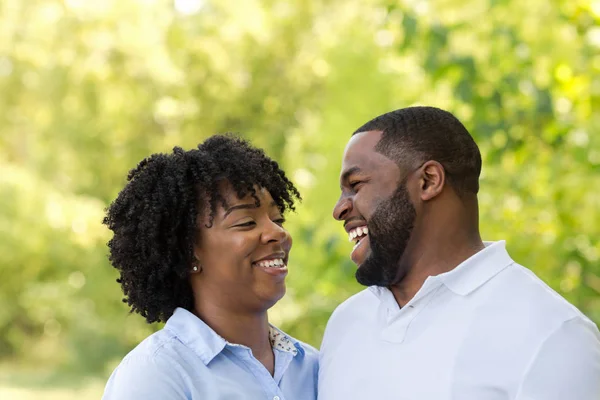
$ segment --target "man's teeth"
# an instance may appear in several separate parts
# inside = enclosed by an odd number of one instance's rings
[[[348,235],[349,237],[349,241],[354,241],[355,239],[368,234],[368,229],[365,225],[364,227],[359,227],[354,229],[350,231]]]
[[[284,261],[281,259],[275,259],[271,260],[267,260],[261,261],[256,263],[256,266],[268,268],[281,268],[285,266]]]

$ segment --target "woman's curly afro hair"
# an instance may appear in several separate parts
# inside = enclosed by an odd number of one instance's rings
[[[230,135],[217,135],[210,137],[195,149],[186,151],[176,146],[171,154],[155,154],[141,161],[128,175],[128,182],[116,199],[108,208],[103,222],[115,234],[108,243],[110,263],[120,272],[119,282],[125,295],[123,301],[129,305],[132,312],[140,313],[148,322],[165,322],[178,306],[190,310],[193,306],[193,293],[188,279],[190,269],[194,261],[193,248],[197,230],[196,220],[198,215],[205,212],[205,204],[210,206],[209,214],[212,222],[217,205],[224,201],[219,191],[220,182],[228,181],[241,198],[251,194],[259,205],[254,185],[268,190],[281,212],[294,209],[294,200],[301,199],[298,191],[277,163],[243,139]]]

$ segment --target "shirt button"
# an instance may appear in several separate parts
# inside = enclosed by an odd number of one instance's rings
[[[280,400],[280,397],[279,396],[275,396],[274,395],[273,400]]]

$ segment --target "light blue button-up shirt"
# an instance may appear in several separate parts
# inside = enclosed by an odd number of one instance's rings
[[[178,307],[163,329],[148,337],[126,356],[112,374],[105,388],[103,400],[133,400],[137,399],[152,400],[182,399],[199,400],[240,399],[255,400],[315,400],[318,374],[318,352],[312,347],[298,341],[273,328],[278,341],[274,347],[275,365],[274,376],[255,358],[248,347],[227,342],[200,319],[185,309]]]

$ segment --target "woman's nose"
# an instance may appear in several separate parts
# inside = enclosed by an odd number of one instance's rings
[[[276,223],[271,221],[263,232],[262,238],[264,242],[283,242],[288,236],[288,232],[280,225]]]

